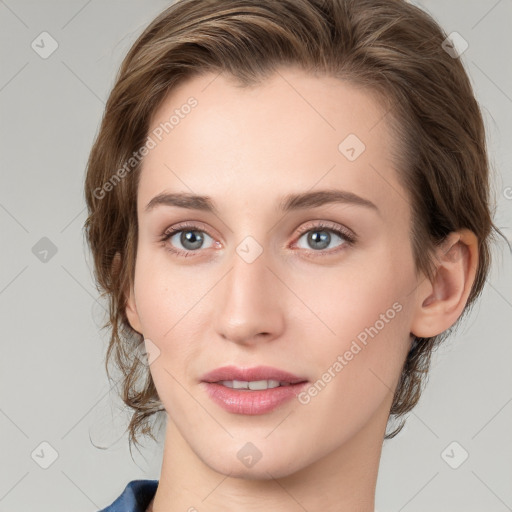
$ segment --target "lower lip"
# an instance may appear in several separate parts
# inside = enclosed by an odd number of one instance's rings
[[[308,382],[304,382],[287,386],[281,386],[264,390],[240,390],[229,388],[217,383],[211,383],[203,382],[211,399],[223,408],[229,412],[237,414],[256,415],[270,412],[279,406],[295,397],[307,386]]]

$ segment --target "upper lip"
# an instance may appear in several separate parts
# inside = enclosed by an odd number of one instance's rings
[[[233,381],[231,380],[245,381],[274,380],[294,384],[307,381],[307,379],[300,377],[286,371],[267,366],[259,366],[250,368],[231,366],[225,366],[213,370],[202,376],[201,380],[205,382],[213,383],[221,381]]]

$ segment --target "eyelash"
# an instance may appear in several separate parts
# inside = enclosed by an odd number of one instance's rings
[[[357,242],[357,238],[351,231],[324,222],[320,222],[314,225],[309,225],[299,229],[297,241],[302,235],[311,231],[329,231],[339,236],[345,240],[341,246],[334,250],[322,250],[316,251],[312,250],[308,252],[313,253],[313,257],[329,256],[342,250],[347,246],[351,247]],[[166,243],[174,235],[183,231],[199,231],[204,233],[213,238],[207,231],[197,224],[185,223],[178,226],[167,229],[160,237],[160,241],[166,250],[178,256],[183,256],[185,257],[194,256],[201,251],[186,251],[175,248]]]

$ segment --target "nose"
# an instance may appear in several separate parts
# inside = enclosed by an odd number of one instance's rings
[[[284,309],[286,288],[273,270],[268,265],[268,261],[264,252],[250,263],[234,251],[231,261],[231,269],[219,285],[215,299],[217,303],[215,309],[215,327],[218,335],[222,338],[239,344],[250,345],[273,340],[281,335],[284,327],[285,319],[285,313]]]

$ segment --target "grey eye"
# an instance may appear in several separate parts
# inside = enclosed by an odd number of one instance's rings
[[[343,241],[343,238],[339,235],[328,229],[320,229],[316,228],[309,231],[303,234],[299,239],[300,240],[306,236],[307,243],[310,247],[301,247],[307,249],[323,250],[327,248],[331,242],[333,238],[333,236]]]
[[[198,230],[185,229],[178,231],[170,238],[171,242],[177,236],[182,247],[177,248],[189,251],[194,251],[201,248],[203,244],[206,237],[213,241],[211,237],[202,231]]]

